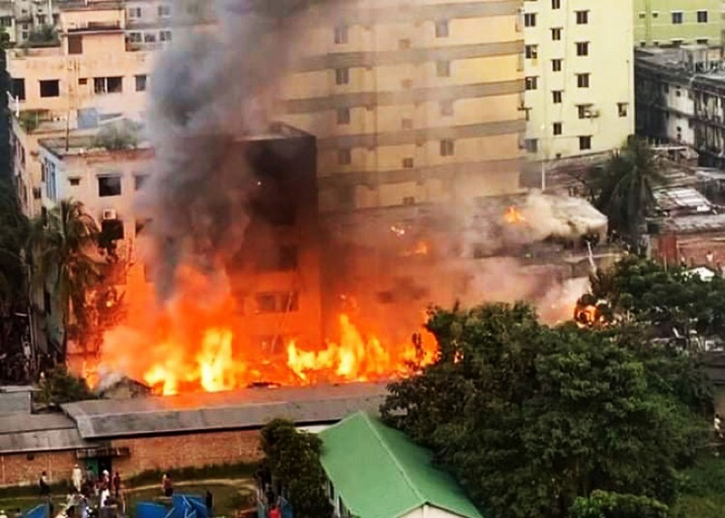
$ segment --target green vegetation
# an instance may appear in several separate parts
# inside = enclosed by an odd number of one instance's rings
[[[93,146],[103,148],[109,151],[114,151],[134,149],[138,148],[140,127],[135,122],[125,120],[120,123],[109,124],[101,128],[95,138]]]
[[[683,494],[676,508],[679,516],[690,518],[721,518],[725,510],[725,459],[707,454],[701,456],[693,467],[683,473]]]
[[[50,406],[57,406],[66,403],[91,399],[95,399],[96,397],[84,380],[68,372],[67,368],[63,365],[58,365],[46,374],[45,378],[40,381],[39,386],[40,390],[37,394],[35,399],[38,403]]]
[[[608,161],[603,170],[596,174],[594,184],[595,204],[609,219],[610,231],[616,232],[632,245],[637,245],[645,220],[645,216],[649,214],[654,205],[653,189],[666,180],[660,173],[654,153],[649,147],[646,141],[637,137],[630,137],[622,148]]]
[[[332,516],[332,508],[323,488],[327,478],[320,462],[321,440],[316,435],[296,430],[293,422],[277,419],[267,424],[261,431],[262,448],[265,454],[263,465],[272,475],[273,479],[284,487],[296,518],[324,518]]]
[[[427,325],[440,344],[440,358],[419,376],[391,384],[391,393],[382,409],[387,421],[436,453],[438,460],[451,470],[478,506],[494,518],[571,518],[574,503],[598,490],[610,493],[620,502],[632,496],[653,499],[666,508],[678,502],[679,470],[692,465],[698,446],[706,445],[710,392],[690,383],[690,375],[698,369],[691,358],[668,345],[653,347],[636,326],[583,329],[571,324],[553,328],[540,323],[530,306],[494,304],[468,309],[434,310]]]
[[[138,486],[155,484],[159,484],[164,473],[172,477],[173,481],[185,481],[233,478],[242,479],[249,478],[253,475],[257,468],[257,463],[231,463],[229,464],[221,464],[197,467],[163,470],[149,470],[129,478],[124,482],[132,486]]]

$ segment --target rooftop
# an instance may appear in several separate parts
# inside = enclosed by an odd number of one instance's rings
[[[0,454],[43,451],[71,450],[81,448],[87,448],[94,445],[82,439],[73,421],[63,414],[41,414],[35,415],[18,414],[6,416],[0,416]]]
[[[661,223],[662,229],[666,231],[684,234],[690,234],[725,231],[725,214],[714,214],[712,212],[705,214],[700,214],[683,216],[663,219]]]
[[[257,388],[228,392],[191,394],[166,397],[152,397],[123,400],[99,400],[70,403],[62,406],[65,413],[75,421],[81,436],[85,439],[94,439],[129,436],[200,431],[260,428],[269,421],[278,417],[288,418],[299,424],[323,424],[335,422],[349,414],[361,410],[376,412],[386,393],[385,384],[361,384],[325,385],[307,387]]]
[[[319,436],[323,442],[321,461],[324,469],[351,515],[361,518],[398,518],[426,505],[466,518],[482,518],[481,514],[471,502],[451,476],[433,465],[432,456],[429,451],[415,444],[401,432],[383,425],[380,420],[363,412],[359,412],[321,432]]]

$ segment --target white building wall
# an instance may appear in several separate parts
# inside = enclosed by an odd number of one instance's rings
[[[402,518],[461,518],[460,515],[452,513],[448,511],[432,506],[426,505],[412,511],[409,513],[404,515]]]
[[[535,55],[524,59],[524,73],[529,82],[522,107],[528,112],[526,143],[531,159],[546,160],[607,151],[619,147],[634,130],[633,43],[633,19],[626,14],[632,11],[631,0],[609,0],[605,2],[593,2],[589,0],[561,0],[559,9],[554,9],[552,0],[524,2],[525,29],[524,36],[525,43]],[[589,115],[580,119],[579,106],[590,105]],[[582,87],[578,82],[581,74],[588,74],[588,87]],[[588,45],[585,55],[579,55],[577,43]],[[590,146],[583,145],[579,137],[590,137]],[[561,102],[554,103],[554,92],[561,92]],[[561,124],[561,133],[557,135],[554,131],[554,123]],[[560,60],[560,69],[555,69],[554,60]]]

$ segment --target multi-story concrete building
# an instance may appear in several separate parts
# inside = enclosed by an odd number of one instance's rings
[[[120,3],[100,3],[85,5],[65,5],[61,8],[59,22],[60,45],[52,47],[14,49],[8,51],[7,66],[12,88],[10,106],[13,113],[11,136],[14,147],[14,169],[21,204],[27,215],[36,215],[40,209],[42,192],[42,173],[41,162],[38,158],[38,140],[62,136],[75,129],[92,129],[103,123],[125,116],[139,119],[145,108],[147,79],[152,67],[152,53],[136,49],[125,42],[125,10]]]
[[[694,149],[699,155],[700,166],[725,168],[725,65],[721,59],[713,59],[707,48],[695,46],[691,48],[669,49],[651,49],[638,51],[636,62],[636,88],[637,92],[636,115],[637,133],[656,141],[680,144]]]
[[[471,197],[516,191],[519,185],[520,147],[524,127],[523,112],[519,110],[523,88],[521,60],[523,45],[522,0],[470,0],[466,1],[422,0],[415,3],[363,0],[350,3],[339,3],[327,17],[313,10],[300,15],[305,37],[304,54],[296,70],[285,83],[282,93],[285,120],[318,136],[319,157],[318,166],[321,211],[334,211],[458,200]]]
[[[587,0],[541,0],[526,2],[523,17],[525,46],[524,63],[526,92],[521,108],[526,114],[527,125],[525,146],[531,159],[543,161],[608,151],[620,146],[634,130],[633,90],[632,19],[621,14],[631,10],[631,0],[611,0],[607,2],[591,2]]]
[[[634,44],[639,47],[652,46],[675,46],[691,44],[705,44],[709,46],[721,46],[722,12],[722,0],[634,0],[633,4],[634,12]]]

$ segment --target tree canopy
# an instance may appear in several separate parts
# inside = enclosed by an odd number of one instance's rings
[[[637,328],[584,329],[572,324],[556,327],[543,326],[530,306],[497,304],[449,311],[438,309],[432,312],[427,327],[437,338],[440,348],[439,359],[418,376],[393,383],[382,411],[384,418],[418,442],[433,449],[439,461],[454,474],[477,504],[493,517],[569,517],[578,498],[588,498],[595,491],[653,499],[665,508],[676,501],[678,493],[677,469],[693,459],[696,446],[707,437],[703,410],[709,407],[710,393],[692,390],[688,376],[696,370],[689,357],[666,345],[650,346]]]
[[[261,431],[262,449],[265,455],[264,463],[271,473],[274,480],[284,488],[296,518],[324,518],[332,516],[332,508],[323,489],[326,479],[320,460],[322,442],[316,435],[296,430],[294,423],[286,420],[276,419],[267,424]]]
[[[58,365],[45,374],[39,385],[40,390],[36,398],[37,402],[48,405],[59,405],[70,402],[95,399],[96,395],[92,392],[84,380],[71,374],[64,365]]]
[[[649,147],[646,141],[637,137],[630,137],[622,148],[610,158],[603,170],[596,176],[595,189],[596,195],[595,204],[609,219],[610,229],[617,232],[631,243],[636,244],[646,216],[654,206],[653,190],[656,185],[664,183],[664,178],[660,172],[654,153]]]

